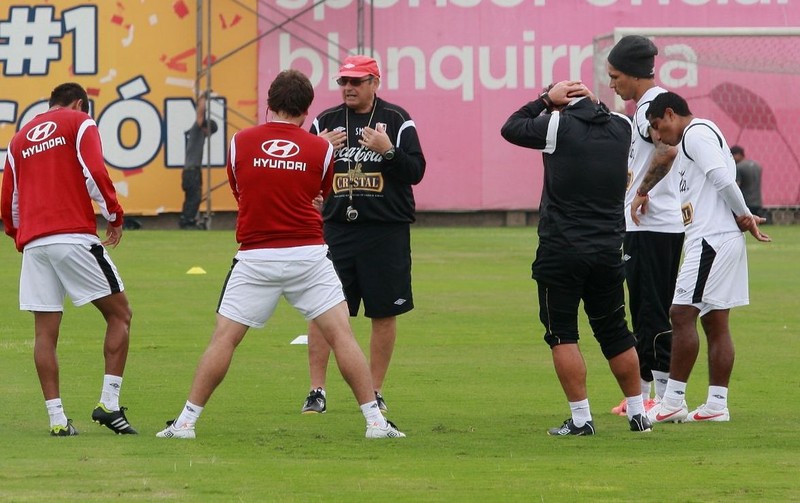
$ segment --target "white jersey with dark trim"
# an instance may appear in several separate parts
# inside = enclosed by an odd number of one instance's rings
[[[713,170],[723,169],[725,176],[735,183],[736,166],[727,143],[718,127],[712,121],[694,118],[684,131],[681,142],[677,145],[678,153],[674,161],[672,170],[678,175],[682,207],[681,206],[687,241],[725,232],[739,232],[732,210],[706,175]]]
[[[626,231],[650,231],[668,233],[680,233],[684,232],[681,216],[678,177],[673,168],[658,184],[649,191],[648,209],[646,214],[640,215],[640,224],[636,225],[632,220],[630,213],[630,207],[638,189],[648,170],[655,151],[655,147],[649,133],[649,124],[646,115],[650,103],[657,96],[667,91],[663,88],[656,86],[647,90],[637,103],[636,111],[633,117],[633,131],[628,163],[628,187],[625,200]]]

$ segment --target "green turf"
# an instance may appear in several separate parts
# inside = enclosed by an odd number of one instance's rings
[[[118,498],[146,501],[637,501],[800,501],[800,428],[797,420],[800,379],[796,362],[800,349],[799,281],[800,227],[766,227],[776,242],[763,245],[748,237],[752,305],[734,310],[730,319],[738,353],[730,392],[731,423],[660,425],[650,435],[629,433],[626,421],[608,412],[621,396],[583,319],[590,399],[598,434],[590,438],[550,438],[544,431],[568,418],[569,410],[552,369],[549,351],[543,342],[530,266],[536,243],[535,228],[413,229],[415,311],[400,318],[398,344],[384,391],[393,419],[409,436],[401,441],[370,441],[363,439],[363,419],[346,385],[331,364],[328,414],[305,417],[298,412],[308,389],[306,348],[288,343],[306,330],[302,318],[284,303],[265,329],[251,331],[235,356],[232,369],[199,420],[196,441],[168,441],[153,437],[165,420],[176,416],[185,400],[197,360],[211,333],[219,290],[235,250],[232,232],[127,231],[120,247],[111,253],[123,276],[134,312],[131,347],[121,400],[139,436],[117,437],[89,420],[102,383],[102,321],[94,308],[67,308],[61,334],[62,399],[81,436],[71,438],[49,438],[47,417],[32,360],[32,315],[17,311],[17,282],[20,257],[7,239],[0,248],[0,501],[108,501]],[[690,406],[706,399],[705,343],[688,388]],[[369,326],[359,317],[353,325],[363,346]],[[193,265],[206,269],[207,275],[185,275]]]

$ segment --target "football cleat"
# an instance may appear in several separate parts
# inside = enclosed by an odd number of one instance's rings
[[[102,403],[98,403],[97,407],[92,411],[92,420],[95,422],[105,426],[117,434],[139,434],[130,424],[125,415],[126,407],[122,407],[116,411],[109,411]]]
[[[688,415],[688,408],[686,403],[684,400],[679,407],[672,407],[668,405],[662,400],[656,404],[646,413],[648,418],[651,423],[659,423],[672,422],[677,423],[684,422]]]
[[[655,406],[660,402],[660,398],[656,397],[657,398],[649,398],[644,400],[644,406],[645,412],[649,411],[651,409]]]
[[[548,429],[548,435],[555,436],[586,436],[595,434],[595,430],[593,425],[593,421],[588,421],[581,427],[576,427],[571,418],[563,422],[562,426],[555,428]]]
[[[157,433],[155,437],[162,438],[193,439],[196,438],[194,423],[186,423],[180,427],[174,427],[175,420],[171,420],[166,422],[167,427],[163,430]]]
[[[701,404],[698,408],[689,413],[686,422],[702,422],[706,421],[719,422],[725,422],[730,421],[730,416],[728,408],[724,408],[720,410],[710,408],[705,404]]]
[[[77,436],[79,433],[76,428],[72,424],[72,420],[68,418],[66,426],[58,425],[53,426],[50,431],[50,436]]]
[[[627,402],[626,398],[623,398],[619,405],[616,406],[611,409],[611,413],[614,414],[621,416],[627,416]]]
[[[301,410],[301,414],[305,414],[326,413],[326,396],[324,390],[321,388],[317,388],[310,391]]]
[[[638,414],[629,419],[630,430],[636,432],[648,432],[652,431],[652,425],[650,421],[645,414]]]
[[[369,439],[388,438],[403,438],[407,436],[404,433],[400,432],[396,425],[387,420],[387,426],[383,428],[374,423],[367,426],[365,437]]]
[[[385,415],[388,411],[388,408],[383,397],[380,392],[376,391],[375,392],[375,397],[379,408],[381,412],[381,413]]]

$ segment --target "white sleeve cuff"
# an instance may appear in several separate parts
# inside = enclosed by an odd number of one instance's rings
[[[736,216],[751,215],[751,213],[746,204],[740,189],[736,183],[732,182],[718,190],[721,196],[730,207]]]

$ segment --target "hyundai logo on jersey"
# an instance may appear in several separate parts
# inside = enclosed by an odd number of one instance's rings
[[[33,142],[39,142],[44,140],[48,138],[55,132],[57,127],[55,122],[51,121],[47,121],[49,122],[44,122],[34,127],[28,132],[26,136],[29,141]]]
[[[34,126],[26,135],[26,139],[36,144],[22,150],[22,154],[23,158],[27,158],[33,155],[57,146],[66,145],[66,140],[62,135],[54,138],[50,138],[55,132],[57,127],[55,122],[49,121]]]
[[[307,163],[300,161],[291,161],[286,159],[300,154],[300,147],[291,141],[278,139],[274,139],[263,142],[260,149],[269,157],[263,158],[253,158],[253,166],[256,168],[267,168],[289,170],[306,171]]]
[[[295,156],[300,152],[299,146],[292,142],[287,140],[275,139],[264,142],[261,146],[261,149],[269,156],[283,159]]]

